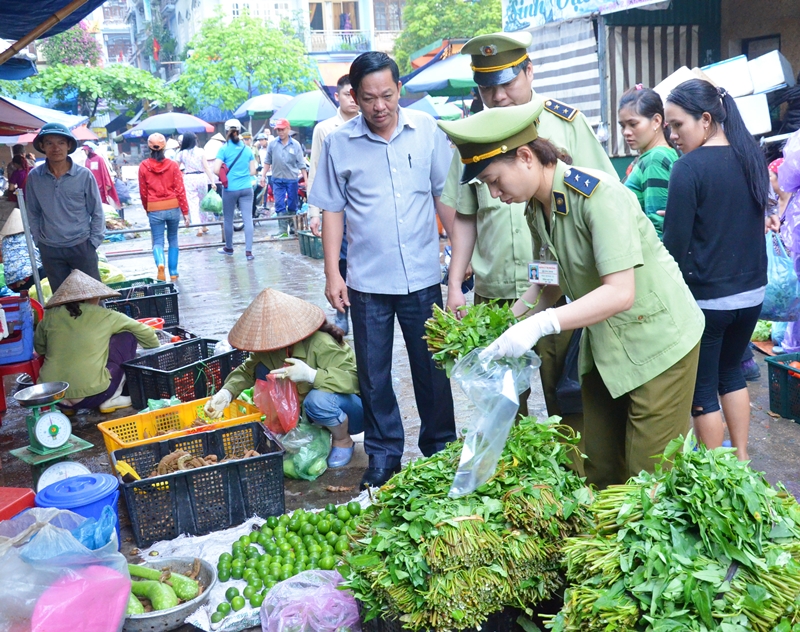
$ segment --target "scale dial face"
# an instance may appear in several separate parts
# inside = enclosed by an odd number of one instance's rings
[[[34,433],[37,441],[44,447],[50,449],[55,449],[64,446],[69,440],[71,433],[71,424],[68,418],[62,413],[53,411],[42,414],[35,424],[34,429]]]

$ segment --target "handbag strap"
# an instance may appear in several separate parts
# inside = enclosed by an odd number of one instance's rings
[[[228,168],[228,171],[231,171],[233,167],[241,156],[244,151],[247,147],[245,145]]]

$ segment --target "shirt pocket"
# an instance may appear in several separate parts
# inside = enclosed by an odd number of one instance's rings
[[[481,184],[479,185],[474,185],[479,214],[487,214],[499,209],[502,203],[499,200],[492,197],[488,186]]]
[[[611,317],[607,321],[623,348],[630,361],[636,365],[642,365],[647,363],[670,350],[679,343],[681,335],[680,331],[671,313],[661,299],[654,291],[635,300],[631,309]]]
[[[431,155],[415,154],[413,152],[402,158],[406,163],[408,171],[411,189],[416,192],[426,194],[431,192]]]

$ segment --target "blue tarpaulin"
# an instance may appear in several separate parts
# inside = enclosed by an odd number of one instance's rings
[[[16,41],[20,39],[49,18],[55,13],[69,4],[71,0],[37,0],[33,2],[29,0],[1,0],[0,5],[0,38]],[[40,37],[48,37],[64,31],[78,23],[95,9],[103,4],[104,0],[88,0],[88,1],[49,30]]]
[[[37,74],[37,70],[33,60],[17,57],[13,57],[0,66],[0,80],[21,80],[31,76]]]

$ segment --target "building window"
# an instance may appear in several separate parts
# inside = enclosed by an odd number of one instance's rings
[[[375,31],[397,31],[402,30],[402,10],[404,6],[404,0],[379,0],[374,3],[375,27]]]
[[[231,13],[233,17],[239,17],[240,13],[239,8],[239,4],[237,3],[232,3],[231,8]]]

